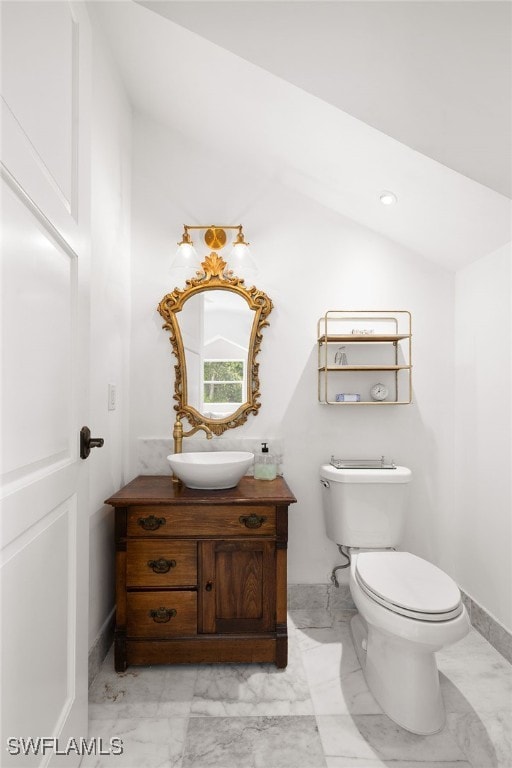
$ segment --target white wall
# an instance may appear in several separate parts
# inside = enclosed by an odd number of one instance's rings
[[[340,561],[337,549],[324,535],[318,469],[332,455],[389,455],[415,472],[406,547],[438,563],[441,557],[442,522],[453,511],[453,275],[416,254],[294,192],[253,167],[241,165],[208,149],[208,125],[205,121],[205,144],[200,146],[140,115],[135,116],[133,142],[133,171],[132,290],[130,475],[137,473],[137,437],[170,437],[173,418],[173,360],[169,342],[156,307],[162,296],[177,285],[184,287],[184,276],[170,272],[169,265],[184,224],[243,223],[259,272],[254,282],[270,296],[276,306],[264,331],[260,363],[262,405],[259,414],[237,430],[226,433],[225,438],[283,438],[285,477],[298,500],[290,514],[289,579],[292,583],[328,582],[332,566]],[[414,402],[411,406],[354,408],[323,406],[317,402],[316,322],[328,309],[410,309],[413,317]]]
[[[90,427],[94,436],[102,436],[106,440],[103,448],[93,450],[89,459],[91,483],[90,496],[90,599],[89,648],[114,610],[114,561],[113,510],[102,502],[126,482],[124,469],[125,464],[128,406],[128,374],[130,305],[131,127],[131,109],[99,29],[93,26],[92,119],[92,201],[91,224],[92,246],[91,279],[91,351],[90,358],[91,378]],[[109,412],[107,404],[109,382],[117,385],[117,409]]]
[[[511,414],[512,383],[511,370],[512,333],[511,322],[512,277],[510,245],[486,256],[456,274],[455,422],[456,428],[455,456],[456,488],[455,513],[445,522],[445,558],[450,561],[453,572],[468,593],[511,632],[512,628],[512,579]]]

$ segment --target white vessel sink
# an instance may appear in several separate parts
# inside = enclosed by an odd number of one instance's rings
[[[209,489],[213,490],[231,488],[236,486],[253,462],[254,456],[251,452],[235,451],[220,451],[216,452],[196,452],[176,454],[172,454],[167,457],[173,472],[187,487],[194,489]]]

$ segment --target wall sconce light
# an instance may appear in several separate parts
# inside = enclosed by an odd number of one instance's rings
[[[214,251],[222,250],[228,241],[227,230],[238,230],[233,242],[232,250],[228,258],[231,262],[230,268],[238,274],[247,270],[252,273],[256,273],[256,267],[249,250],[249,244],[245,240],[242,225],[219,226],[215,225],[184,225],[184,231],[175,256],[171,264],[172,268],[180,267],[200,269],[202,265],[201,260],[196,251],[190,235],[189,230],[205,230],[204,241],[207,247]]]
[[[178,244],[178,249],[171,266],[183,267],[194,266],[199,262],[199,258],[193,244],[193,242],[188,232],[188,228],[185,226],[184,232],[181,240]]]

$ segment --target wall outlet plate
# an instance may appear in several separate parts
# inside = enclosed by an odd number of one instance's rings
[[[108,410],[115,410],[117,405],[117,391],[116,384],[110,383],[108,385]]]

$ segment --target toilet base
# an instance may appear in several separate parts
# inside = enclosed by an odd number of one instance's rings
[[[383,710],[393,721],[410,732],[422,735],[429,735],[440,731],[445,723],[445,713],[439,685],[439,676],[435,654],[410,642],[383,632],[366,622],[359,613],[351,619],[351,630],[356,652],[369,688],[376,700]]]

